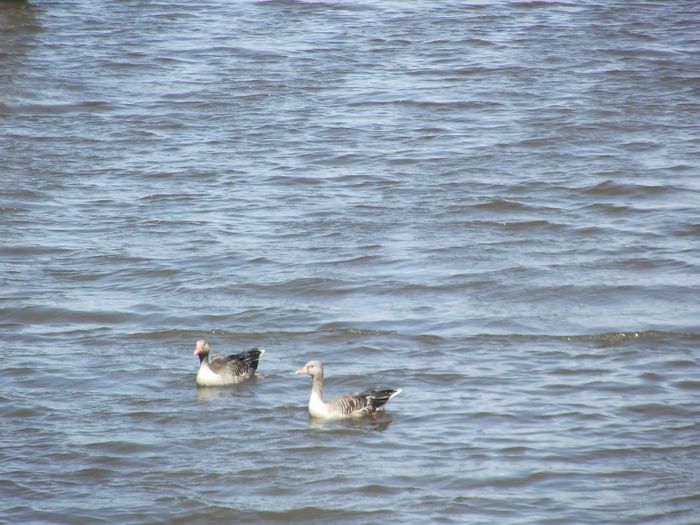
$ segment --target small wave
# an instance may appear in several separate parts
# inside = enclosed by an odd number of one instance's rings
[[[333,2],[325,0],[257,0],[260,5],[287,7],[294,7],[329,10],[349,11],[362,10],[368,10],[372,9],[370,6],[362,3],[346,2]]]
[[[696,380],[681,380],[683,381],[678,381],[672,384],[673,387],[683,390],[700,391],[700,381]]]
[[[690,224],[688,225],[680,226],[674,229],[673,232],[676,235],[680,237],[688,237],[695,238],[700,237],[700,224]]]
[[[71,477],[78,480],[82,480],[87,483],[97,482],[100,480],[111,479],[114,475],[114,471],[110,469],[99,467],[88,467],[73,472]]]
[[[279,523],[353,523],[357,522],[368,523],[380,523],[391,520],[391,514],[380,510],[347,510],[310,506],[287,510],[275,511],[242,511],[238,510],[230,513],[237,523],[266,523],[270,524]],[[204,521],[208,522],[212,516],[208,513],[204,513],[200,516]],[[192,516],[192,521],[187,521],[191,523],[198,522],[197,516]]]
[[[580,5],[577,3],[567,2],[552,0],[517,0],[509,3],[510,7],[525,9],[536,9],[545,8],[550,9],[558,7],[574,7]]]
[[[642,213],[642,211],[626,204],[617,203],[613,204],[609,203],[591,203],[593,204],[588,204],[582,207],[583,210],[587,210],[604,213],[615,216],[618,215],[625,215],[636,212]]]
[[[497,477],[484,480],[490,485],[500,488],[514,488],[528,486],[534,484],[552,483],[557,484],[573,479],[585,478],[591,475],[591,472],[587,470],[573,470],[571,471],[540,471],[525,473],[521,475],[504,477]],[[632,475],[640,476],[644,475],[642,471],[624,471],[624,476],[628,477]]]
[[[4,246],[0,246],[0,255],[20,257],[30,257],[42,255],[51,255],[64,254],[72,251],[70,249],[59,246],[23,245],[6,245]]]
[[[536,220],[512,221],[508,221],[500,223],[501,225],[510,230],[519,231],[538,229],[550,229],[560,231],[566,229],[566,226],[543,219],[534,219]]]
[[[658,270],[677,271],[686,270],[691,268],[694,266],[687,262],[675,259],[665,258],[657,258],[640,257],[634,258],[621,259],[617,265],[621,268],[627,268],[637,270]]]
[[[41,417],[45,416],[45,412],[37,409],[25,407],[16,407],[11,405],[4,409],[0,409],[0,415],[3,419],[6,418],[11,419],[9,418],[25,419],[37,417]]]
[[[135,454],[136,455],[149,452],[158,452],[160,449],[160,445],[154,442],[150,443],[120,440],[114,440],[98,441],[81,443],[81,445],[86,451],[97,452],[107,457],[112,454],[118,457]]]
[[[604,53],[614,56],[626,58],[631,57],[643,57],[666,58],[680,56],[678,51],[657,49],[645,47],[638,47],[634,48],[601,48],[596,51]]]
[[[684,407],[684,406],[654,403],[648,403],[644,404],[636,404],[625,407],[625,410],[634,413],[643,415],[647,417],[655,417],[666,418],[670,416],[675,417],[692,419],[698,417],[698,411],[695,405]]]
[[[77,102],[50,104],[20,104],[13,106],[5,105],[7,113],[22,114],[47,114],[52,115],[56,114],[79,113],[100,111],[104,111],[114,108],[112,104],[106,101],[84,101],[82,102]]]
[[[473,205],[473,208],[500,211],[521,211],[530,209],[530,207],[522,203],[504,199],[494,199],[487,202],[484,202]]]
[[[26,213],[30,210],[26,208],[14,207],[0,207],[0,214]]]
[[[353,283],[353,282],[327,278],[318,278],[310,277],[308,278],[299,278],[284,282],[272,283],[268,285],[260,285],[264,289],[278,289],[282,288],[286,293],[293,294],[313,294],[321,296],[335,296],[348,294],[364,286],[363,284]]]
[[[465,100],[441,101],[394,98],[380,99],[374,98],[370,98],[363,100],[357,100],[347,103],[351,107],[386,105],[407,106],[412,107],[437,110],[444,109],[444,110],[467,109],[482,109],[491,108],[501,105],[496,102],[472,101]]]
[[[631,141],[629,142],[624,142],[619,144],[619,147],[622,149],[633,152],[647,152],[662,149],[662,145],[656,142]]]
[[[379,261],[381,258],[375,255],[361,255],[363,256],[352,257],[347,259],[343,259],[328,261],[321,264],[325,265],[333,266],[340,265],[362,265],[371,263]]]
[[[43,324],[52,323],[63,323],[67,322],[77,324],[86,323],[109,324],[127,322],[135,318],[135,314],[127,312],[117,311],[81,311],[64,308],[40,306],[27,306],[18,308],[6,308],[0,309],[0,318],[6,321],[14,321],[22,323],[38,323]]]
[[[611,180],[607,180],[588,188],[584,189],[584,193],[589,195],[618,197],[622,196],[633,197],[652,197],[675,191],[676,188],[667,186],[655,185],[647,185],[626,183],[616,182]]]
[[[685,331],[671,331],[647,330],[645,331],[630,331],[608,332],[589,334],[573,334],[569,335],[513,333],[509,334],[481,333],[473,335],[473,338],[489,340],[510,340],[537,341],[548,340],[578,343],[595,343],[601,347],[619,346],[629,342],[654,340],[679,339],[694,342],[700,341],[700,333]],[[678,367],[693,365],[692,361],[678,360]]]
[[[576,342],[593,342],[598,343],[604,346],[617,346],[632,341],[655,340],[660,339],[681,337],[686,338],[700,338],[700,334],[669,332],[653,330],[648,331],[616,332],[586,335],[562,336],[563,339]]]
[[[344,335],[361,336],[373,336],[392,335],[396,335],[396,331],[386,331],[375,329],[368,329],[349,326],[336,322],[333,322],[322,325],[319,329]]]

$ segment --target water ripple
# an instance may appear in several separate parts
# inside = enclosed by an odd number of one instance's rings
[[[0,328],[6,346],[0,376],[0,516],[14,523],[503,523],[636,523],[696,523],[697,509],[698,290],[700,262],[692,241],[699,235],[697,4],[524,1],[455,3],[297,1],[104,3],[4,2],[0,14],[0,152],[0,284]],[[307,416],[309,381],[292,373],[310,358],[327,362],[326,396],[393,384],[404,389],[376,419],[322,423]],[[224,356],[256,345],[266,348],[258,378],[235,388],[196,388],[194,342],[203,336]]]

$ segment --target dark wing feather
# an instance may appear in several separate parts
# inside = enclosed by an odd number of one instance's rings
[[[212,359],[210,363],[210,367],[214,372],[219,373],[224,371],[235,376],[251,376],[257,369],[260,357],[265,350],[256,348],[247,351],[225,357],[218,356]]]
[[[401,390],[394,389],[373,388],[351,395],[341,397],[335,400],[333,403],[339,412],[347,416],[358,417],[369,415],[376,411],[385,404],[395,395]]]

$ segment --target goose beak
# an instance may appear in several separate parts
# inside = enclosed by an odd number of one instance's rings
[[[297,370],[296,370],[295,374],[298,375],[302,375],[306,373],[306,372],[305,368],[301,368]]]

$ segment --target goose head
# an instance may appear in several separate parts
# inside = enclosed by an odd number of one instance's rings
[[[307,362],[303,367],[296,371],[296,375],[307,374],[313,377],[323,377],[323,367],[320,361],[314,361],[316,360]]]
[[[208,355],[209,351],[209,344],[203,339],[199,339],[196,343],[194,351],[194,355],[198,355],[201,357],[205,357]]]

